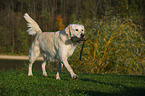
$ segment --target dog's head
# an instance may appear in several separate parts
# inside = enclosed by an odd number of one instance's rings
[[[84,26],[83,25],[75,24],[70,24],[69,26],[65,28],[66,35],[67,33],[70,40],[71,38],[71,41],[77,43],[82,43],[80,42],[87,40],[85,39],[84,30]]]

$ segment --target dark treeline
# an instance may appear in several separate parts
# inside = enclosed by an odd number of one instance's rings
[[[0,0],[0,49],[0,53],[28,53],[28,50],[33,39],[33,37],[28,35],[26,32],[27,28],[26,27],[26,23],[23,17],[23,13],[28,13],[33,19],[37,21],[43,31],[54,31],[62,29],[66,26],[71,23],[80,23],[84,25],[88,24],[89,21],[95,18],[96,19],[100,19],[105,15],[108,13],[113,16],[115,15],[124,18],[132,18],[133,22],[134,22],[142,27],[140,32],[144,32],[145,23],[145,10],[144,5],[145,7],[145,1],[143,0]]]

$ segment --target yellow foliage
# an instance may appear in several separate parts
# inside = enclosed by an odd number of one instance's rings
[[[57,26],[59,31],[63,30],[65,28],[65,24],[64,26],[63,21],[60,14],[59,13],[56,19],[56,26]]]
[[[124,20],[122,19],[117,18],[109,19],[104,17],[101,21],[93,21],[92,26],[85,34],[87,41],[86,41],[83,53],[83,57],[81,62],[76,62],[76,66],[78,66],[78,69],[76,69],[81,71],[82,72],[93,73],[101,73],[106,74],[110,73],[119,74],[143,74],[144,72],[145,65],[144,61],[145,62],[144,58],[145,46],[144,42],[145,42],[141,36],[137,31],[138,31],[138,25],[136,25],[129,19],[128,18]],[[80,49],[75,52],[74,57],[79,55],[78,54]],[[81,70],[82,68],[83,67],[84,67],[83,70]]]

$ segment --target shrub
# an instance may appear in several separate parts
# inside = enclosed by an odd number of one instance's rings
[[[137,74],[139,75],[144,74],[145,60],[144,55],[145,57],[145,42],[139,31],[140,26],[137,25],[133,23],[131,19],[122,19],[118,17],[111,17],[113,18],[107,17],[105,17],[101,20],[95,20],[90,21],[90,23],[86,25],[86,36],[88,40],[86,41],[84,50],[83,51],[83,60],[81,61],[77,60],[77,62],[73,62],[79,54],[78,54],[81,48],[81,46],[78,47],[79,50],[76,50],[75,54],[73,56],[70,61],[71,61],[75,64],[72,66],[81,72],[92,73],[101,73],[105,74],[109,73],[118,74],[131,74],[129,75]]]

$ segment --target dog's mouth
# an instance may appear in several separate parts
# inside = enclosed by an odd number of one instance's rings
[[[80,44],[81,42],[86,41],[85,37],[78,38],[77,36],[73,36],[72,38],[71,36],[71,41],[75,42]]]

